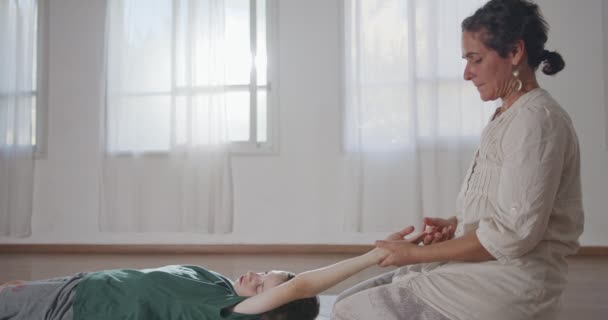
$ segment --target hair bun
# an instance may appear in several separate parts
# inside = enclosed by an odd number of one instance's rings
[[[553,51],[543,50],[543,51],[540,57],[540,61],[544,63],[542,70],[543,73],[549,75],[553,75],[559,72],[565,67],[565,63],[561,55],[557,52]]]

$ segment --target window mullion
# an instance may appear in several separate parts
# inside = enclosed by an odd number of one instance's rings
[[[439,83],[438,79],[439,69],[439,62],[437,50],[429,50],[430,58],[431,79],[429,81],[432,87],[433,92],[439,92]],[[439,94],[434,94],[430,96],[431,111],[433,122],[432,132],[435,136],[439,136],[440,119],[439,106]],[[438,21],[428,19],[427,24],[430,31],[429,34],[429,43],[434,44],[438,44],[438,29],[437,25]],[[430,2],[429,7],[430,15],[439,17],[439,8],[436,2]]]
[[[250,37],[251,55],[252,59],[251,64],[250,83],[249,87],[250,97],[250,133],[249,141],[254,144],[257,143],[257,89],[257,68],[256,64],[257,48],[257,5],[256,0],[249,0],[250,12]]]
[[[419,132],[417,100],[418,100],[416,79],[417,75],[416,60],[409,64],[410,72],[408,76],[408,81],[412,81],[413,85],[410,97],[410,105],[413,106],[411,118],[413,119],[410,133],[413,139],[418,139],[418,132]],[[415,60],[416,54],[417,35],[416,32],[416,3],[410,0],[407,4],[408,52],[408,57]],[[416,172],[421,172],[421,161],[418,155],[415,162]],[[424,207],[422,201],[422,197],[417,197],[417,202],[416,206],[421,211]],[[421,175],[417,175],[417,179],[416,183],[419,188],[422,186]]]
[[[417,41],[416,26],[416,5],[414,1],[409,1],[406,6],[408,38],[408,56],[411,59],[415,59],[416,55],[416,45]],[[417,92],[416,87],[417,85],[416,80],[417,74],[416,61],[409,64],[409,70],[408,81],[413,82],[413,88],[410,95],[410,105],[416,106],[417,102]],[[418,111],[416,107],[412,107],[412,119],[413,119],[410,133],[412,137],[418,137]]]
[[[24,63],[19,61],[20,54],[23,50],[23,29],[22,14],[19,2],[15,2],[15,19],[16,25],[15,49],[15,58],[17,61],[15,68],[15,77],[16,75],[15,87],[17,90],[21,89],[20,86],[22,82]],[[20,121],[19,117],[21,113],[19,100],[16,94],[13,103],[13,119],[9,121],[9,125],[12,121],[11,129],[12,133],[12,144],[16,146],[20,143],[18,140],[20,135],[19,126]]]
[[[36,112],[35,125],[35,149],[36,157],[40,158],[46,155],[48,142],[47,133],[48,111],[48,20],[48,1],[38,1],[36,5],[36,54],[36,88],[32,93],[35,97],[36,101],[35,108]]]
[[[183,96],[219,92],[235,92],[247,90],[250,90],[250,84],[243,84],[241,85],[210,86],[195,86],[197,87],[179,86],[175,85],[171,91],[140,92],[127,92],[120,95],[124,97],[143,97],[166,96],[173,94],[176,96]],[[268,90],[268,86],[264,85],[261,85],[256,87],[259,90]],[[0,97],[11,97],[15,95],[0,95]],[[31,94],[29,91],[20,96],[27,96]]]
[[[173,149],[177,144],[177,130],[178,126],[176,116],[176,98],[177,86],[176,82],[177,56],[177,27],[179,14],[178,10],[179,10],[178,0],[174,0],[172,3],[172,18],[171,41],[171,90],[170,99],[171,103],[170,108],[170,148]]]
[[[5,98],[3,99],[12,98],[23,98],[27,97],[36,96],[37,95],[37,91],[33,90],[28,90],[26,91],[19,91],[13,94],[14,93],[0,93],[0,98]]]
[[[186,87],[192,87],[193,83],[192,60],[192,49],[193,45],[191,43],[193,40],[194,27],[193,25],[195,17],[195,12],[199,12],[200,8],[198,7],[199,3],[189,1],[187,2],[188,10],[186,11],[188,14],[188,19],[184,36],[184,41],[188,44],[184,46],[185,54],[185,75]],[[185,125],[186,133],[186,144],[193,143],[192,122],[192,110],[193,98],[191,94],[187,94],[185,107],[186,109],[186,121]]]

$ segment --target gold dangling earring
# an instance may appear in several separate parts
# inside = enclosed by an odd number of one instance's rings
[[[518,78],[519,76],[519,69],[517,68],[513,70],[512,74],[515,80],[515,91],[518,92],[522,90],[523,85],[522,81]]]

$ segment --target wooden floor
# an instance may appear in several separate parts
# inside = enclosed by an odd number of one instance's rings
[[[10,280],[35,280],[68,275],[78,272],[122,268],[148,268],[174,264],[191,264],[200,265],[233,279],[247,271],[288,270],[296,273],[324,266],[349,257],[351,255],[322,254],[274,255],[270,254],[258,255],[149,255],[69,254],[0,254],[0,284]],[[608,318],[608,257],[573,257],[569,259],[570,264],[569,283],[564,295],[564,310],[558,319],[599,320]],[[335,294],[365,279],[389,270],[373,267],[326,291],[324,294]]]

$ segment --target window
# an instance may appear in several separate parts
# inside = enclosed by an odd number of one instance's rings
[[[39,82],[42,78],[39,74],[43,71],[39,62],[42,56],[38,49],[42,40],[39,36],[39,24],[44,24],[42,13],[39,20],[39,11],[43,11],[36,0],[10,0],[0,2],[0,58],[0,100],[0,148],[32,148],[40,153],[42,148],[43,111],[41,107],[43,98]]]
[[[477,143],[480,132],[494,109],[481,101],[475,87],[463,80],[464,62],[461,58],[460,37],[460,22],[482,4],[484,0],[398,0],[380,1],[353,0],[345,2],[344,10],[345,24],[345,69],[345,133],[344,142],[346,150],[387,151],[407,149],[415,146],[419,148],[433,148],[438,145],[473,145]]]
[[[234,0],[214,1],[192,0],[110,0],[107,21],[108,100],[106,119],[106,146],[109,153],[164,153],[185,143],[190,134],[196,131],[199,144],[211,143],[212,138],[207,139],[203,131],[213,131],[213,123],[197,122],[196,117],[206,117],[189,107],[193,104],[221,104],[226,106],[227,134],[233,151],[255,152],[273,149],[275,131],[274,102],[273,73],[269,74],[268,63],[274,38],[269,31],[272,27],[273,0]]]

